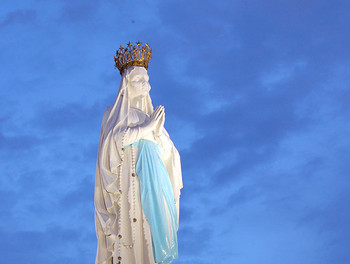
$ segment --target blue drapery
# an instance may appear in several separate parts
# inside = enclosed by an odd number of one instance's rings
[[[165,264],[171,263],[173,259],[178,258],[177,227],[177,213],[175,205],[174,196],[168,173],[161,159],[159,146],[155,143],[149,140],[142,139],[132,144],[139,147],[138,154],[138,158],[136,164],[136,173],[140,181],[141,202],[143,211],[149,223],[151,232],[154,259],[156,263]],[[167,206],[170,218],[171,242],[168,226],[166,211]]]

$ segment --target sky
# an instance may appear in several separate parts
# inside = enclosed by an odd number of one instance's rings
[[[164,105],[166,116],[165,126],[181,156],[183,179],[180,202],[179,258],[171,262],[176,264],[211,263],[256,264],[348,264],[350,257],[350,55],[350,1],[298,0],[293,1],[183,0],[172,1],[162,0],[95,0],[12,0],[0,4],[0,208],[0,264],[24,263],[31,264],[94,264],[97,244],[94,222],[94,186],[99,136],[104,110],[115,101],[121,76],[114,66],[113,56],[120,45],[138,41],[149,44],[153,50],[149,71],[153,106]]]

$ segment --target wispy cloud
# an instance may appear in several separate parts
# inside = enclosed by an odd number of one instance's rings
[[[132,40],[149,42],[154,50],[149,70],[153,105],[165,105],[167,119],[165,125],[181,154],[184,186],[181,192],[179,242],[179,259],[173,263],[259,263],[345,263],[349,259],[348,196],[349,118],[349,37],[348,30],[350,5],[345,1],[263,2],[205,1],[192,0],[169,3],[157,1],[131,2],[100,1],[93,4],[82,1],[55,1],[49,4],[27,2],[6,4],[0,16],[0,47],[4,52],[0,56],[2,63],[0,133],[1,184],[0,189],[0,231],[3,241],[0,250],[4,262],[23,261],[31,263],[93,263],[96,246],[93,217],[93,187],[99,135],[103,111],[115,100],[120,76],[113,66],[113,55],[118,46]]]

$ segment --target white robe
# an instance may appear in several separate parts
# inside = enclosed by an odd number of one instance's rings
[[[95,264],[114,264],[118,263],[133,264],[153,264],[154,263],[150,226],[142,210],[139,181],[138,177],[132,177],[132,161],[131,148],[124,149],[123,164],[119,172],[119,166],[114,166],[113,161],[117,150],[113,150],[116,146],[115,141],[124,135],[120,133],[113,133],[113,129],[106,135],[104,129],[106,116],[108,116],[112,106],[106,109],[102,123],[100,141],[96,169],[95,192],[95,219],[96,233],[98,240],[98,244]],[[167,170],[172,184],[177,212],[178,222],[179,224],[179,212],[180,190],[183,186],[180,159],[179,154],[164,127],[163,132],[159,138],[155,139],[152,133],[142,138],[150,140],[156,143],[161,147],[162,159]],[[136,125],[144,122],[145,118],[149,118],[148,115],[137,109],[130,108],[128,115],[129,121]],[[140,140],[139,135],[134,132],[130,132],[127,136],[129,140]],[[138,154],[138,148],[134,146],[134,164],[136,164]],[[121,178],[121,189],[119,184],[118,172]],[[170,220],[168,214],[168,226],[170,226]],[[118,220],[120,227],[118,231]],[[132,232],[134,232],[134,241],[133,236]],[[127,246],[133,245],[131,248]]]

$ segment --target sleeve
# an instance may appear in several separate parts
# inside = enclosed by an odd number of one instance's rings
[[[172,159],[170,164],[172,164],[170,170],[172,174],[171,179],[173,178],[173,181],[176,181],[176,189],[174,193],[175,197],[175,204],[177,212],[177,231],[179,227],[180,201],[180,197],[181,193],[180,189],[184,188],[183,187],[182,176],[181,165],[180,156],[177,150],[173,144],[172,153]]]
[[[113,139],[113,144],[108,145],[109,158],[110,156],[109,163],[110,171],[114,174],[118,174],[118,168],[121,164],[123,160],[123,147],[124,147],[142,138],[147,134],[152,132],[152,127],[153,126],[149,125],[149,120],[146,120],[146,122],[134,124],[115,126],[112,131],[111,136]],[[126,123],[125,120],[121,122]]]
[[[144,122],[144,123],[138,125],[132,126],[127,127],[127,128],[123,136],[123,146],[129,145],[130,144],[144,137],[150,133],[152,133],[152,127],[148,125],[148,122]]]
[[[164,133],[160,137],[163,146],[165,150],[164,156],[163,154],[162,158],[163,162],[168,172],[170,180],[172,185],[174,196],[177,213],[177,221],[178,225],[177,228],[179,227],[180,199],[181,191],[180,191],[183,187],[180,153],[178,151],[171,140],[166,130],[164,128]]]

